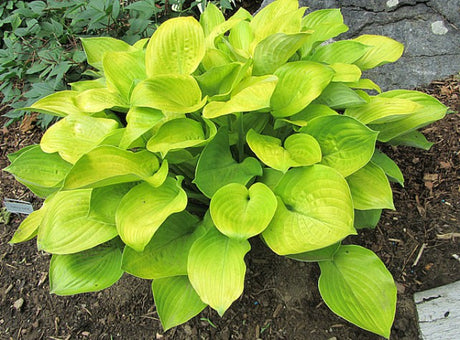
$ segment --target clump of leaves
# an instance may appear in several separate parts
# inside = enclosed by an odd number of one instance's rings
[[[339,10],[321,10],[306,15],[295,0],[277,0],[254,16],[242,9],[227,20],[213,4],[208,5],[199,22],[189,16],[164,22],[148,41],[141,40],[133,45],[111,38],[83,39],[88,62],[103,75],[97,79],[72,83],[72,90],[59,92],[39,100],[28,109],[63,117],[46,131],[39,145],[30,146],[9,156],[12,164],[6,169],[39,196],[46,198],[42,208],[27,217],[11,240],[12,244],[37,237],[38,248],[53,254],[50,266],[50,289],[54,294],[67,295],[100,290],[113,284],[126,272],[151,281],[157,310],[165,330],[189,320],[208,305],[222,315],[242,293],[246,268],[244,258],[251,248],[248,240],[259,235],[276,254],[320,265],[319,290],[326,304],[337,314],[364,329],[388,337],[395,313],[396,288],[391,275],[374,252],[356,245],[341,245],[342,240],[364,227],[375,227],[383,209],[394,209],[390,180],[403,185],[403,177],[396,163],[376,147],[376,142],[424,147],[429,143],[417,129],[443,117],[447,108],[431,96],[416,91],[398,90],[382,93],[376,83],[362,77],[362,71],[399,59],[404,46],[385,36],[363,35],[356,39],[320,44],[347,30]]]
[[[0,3],[0,27],[3,31],[0,35],[0,91],[3,96],[1,103],[10,105],[15,110],[6,114],[12,121],[22,118],[26,112],[22,108],[30,105],[39,99],[60,90],[67,90],[67,83],[82,79],[86,75],[85,55],[81,50],[76,37],[81,35],[94,36],[106,35],[119,38],[130,43],[150,36],[160,23],[160,18],[171,17],[190,12],[190,7],[182,8],[183,1],[177,0],[169,1],[175,10],[166,9],[164,1],[152,0],[140,0],[130,3],[118,0],[65,0],[31,1],[10,0]],[[47,127],[52,120],[53,116],[42,114],[38,117],[38,124],[43,128]]]

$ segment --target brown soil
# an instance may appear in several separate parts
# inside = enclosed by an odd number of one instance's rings
[[[117,284],[101,292],[67,297],[49,295],[47,273],[50,255],[37,251],[34,241],[12,246],[7,243],[24,216],[12,215],[9,224],[0,224],[0,339],[258,339],[381,339],[358,328],[336,316],[322,303],[317,287],[319,272],[317,265],[300,263],[272,254],[257,238],[252,241],[252,251],[246,258],[248,267],[244,295],[232,305],[222,319],[209,308],[187,323],[163,334],[154,306],[149,282],[125,274]],[[460,279],[460,264],[451,254],[460,254],[459,238],[450,233],[459,233],[460,207],[460,98],[458,77],[434,83],[422,90],[436,96],[454,111],[443,120],[430,126],[423,131],[435,144],[429,152],[407,147],[386,148],[406,176],[405,187],[393,186],[396,211],[385,211],[376,230],[365,230],[348,240],[374,250],[386,264],[397,282],[398,290],[397,311],[391,339],[416,339],[418,335],[416,310],[413,300],[413,293],[449,283]],[[41,134],[33,125],[33,119],[0,131],[0,168],[7,166],[6,155],[27,145],[38,142]],[[41,202],[5,172],[0,172],[0,197],[28,200],[38,207]],[[1,118],[1,127],[7,119]]]

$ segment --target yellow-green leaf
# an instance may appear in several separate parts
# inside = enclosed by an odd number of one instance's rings
[[[178,74],[189,75],[195,71],[205,54],[205,46],[203,29],[197,21],[192,17],[180,17],[168,20],[158,27],[148,43],[146,51],[146,70],[148,77],[164,74]]]

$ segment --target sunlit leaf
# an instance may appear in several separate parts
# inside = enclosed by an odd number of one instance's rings
[[[74,114],[81,114],[82,110],[77,106],[76,102],[76,98],[79,92],[75,91],[70,91],[60,91],[49,95],[37,101],[29,107],[23,108],[23,110],[32,111],[48,114],[56,116],[63,117]]]
[[[118,233],[125,244],[137,251],[143,251],[145,247],[149,242],[154,234],[169,215],[184,210],[187,204],[187,196],[184,190],[180,187],[180,183],[168,177],[161,187],[154,187],[147,183],[141,183],[130,190],[122,199],[118,207],[116,214],[116,222]]]
[[[131,107],[126,116],[126,120],[127,122],[125,131],[119,144],[120,148],[125,149],[129,148],[134,141],[140,137],[145,133],[151,129],[165,117],[162,112],[158,110],[150,108],[142,107]]]
[[[262,234],[263,238],[269,247],[276,253],[280,255],[296,254],[319,249],[336,243],[351,234],[356,234],[353,224],[353,203],[348,185],[342,175],[332,168],[322,165],[313,165],[308,167],[290,169],[281,179],[274,189],[278,199],[278,206],[274,217],[269,225]]]
[[[179,74],[188,75],[195,71],[205,54],[205,47],[203,30],[198,21],[192,17],[179,17],[168,20],[158,27],[148,43],[146,50],[146,70],[148,77],[164,74]]]
[[[84,155],[77,161],[65,180],[64,189],[87,188],[93,188],[120,183],[146,180],[154,174],[159,167],[158,159],[154,154],[144,150],[136,153],[118,148],[113,146],[99,146]]]
[[[203,145],[206,141],[206,135],[201,123],[192,119],[186,118],[177,118],[169,121],[162,125],[147,143],[147,149],[152,152],[159,152],[163,157],[171,150],[176,150]],[[217,132],[214,124],[207,119],[207,123],[213,131],[212,136]]]
[[[397,121],[379,124],[371,124],[370,127],[379,132],[378,139],[379,141],[386,142],[396,137],[418,129],[444,117],[447,111],[447,107],[433,97],[432,97],[427,94],[416,91],[404,90],[393,90],[380,94],[379,97],[388,98],[393,98],[410,100],[422,106],[417,111]]]
[[[56,153],[44,153],[38,144],[33,147],[28,149],[13,160],[11,164],[3,170],[13,174],[17,180],[27,186],[31,186],[32,191],[38,190],[37,194],[41,197],[40,193],[45,192],[48,194],[58,190],[67,174],[71,169],[72,165],[64,160]]]
[[[356,209],[364,210],[375,209],[394,209],[392,191],[388,180],[383,170],[372,162],[370,162],[363,167],[347,177],[347,181],[350,188],[353,200],[353,204]],[[368,189],[372,187],[372,191]]]
[[[353,40],[372,47],[364,55],[354,63],[363,70],[374,68],[381,65],[397,61],[402,55],[404,49],[404,45],[386,36],[374,35],[361,35]]]
[[[34,211],[25,218],[19,226],[15,233],[9,242],[11,244],[13,244],[27,241],[31,239],[37,235],[39,227],[43,219],[44,215],[46,211],[45,202],[42,207],[38,210]]]
[[[323,90],[333,78],[334,71],[326,66],[318,63],[305,61],[298,61],[285,64],[276,70],[275,74],[279,79],[276,87],[271,99],[272,114],[276,117],[287,117],[295,114],[303,109],[321,94]]]
[[[266,109],[270,107],[270,99],[277,83],[278,79],[274,76],[262,76],[260,77],[250,77],[239,84],[232,94],[230,100],[224,102],[216,101],[211,102],[206,105],[203,110],[203,116],[207,118],[214,118],[233,113],[239,112],[256,111],[254,110]]]
[[[211,216],[218,230],[225,235],[231,238],[239,240],[244,240],[259,234],[267,227],[275,212],[277,204],[276,197],[268,187],[262,183],[255,183],[248,190],[244,185],[236,183],[231,183],[217,190],[213,196],[210,203],[210,210]]]
[[[189,251],[193,243],[200,234],[195,232],[198,222],[198,218],[185,211],[171,215],[165,220],[141,253],[129,247],[124,248],[122,269],[135,276],[147,279],[157,279],[161,278],[187,274],[187,260]]]
[[[192,318],[201,312],[206,306],[202,301],[192,286],[187,276],[175,276],[172,277],[157,279],[152,282],[152,289],[156,308],[164,331],[181,324]]]
[[[87,60],[90,65],[98,69],[102,70],[102,64],[105,53],[113,51],[118,51],[123,52],[134,51],[135,49],[124,41],[116,39],[109,37],[93,37],[89,38],[80,38],[84,49],[87,56]]]
[[[208,304],[222,316],[232,303],[242,294],[244,286],[244,280],[246,269],[244,258],[245,254],[250,250],[250,245],[247,240],[239,241],[226,237],[220,233],[215,228],[211,228],[207,234],[200,238],[192,245],[189,255],[187,269],[190,281],[192,285],[204,303]]]
[[[71,295],[89,292],[99,291],[111,286],[120,279],[123,273],[121,269],[121,252],[119,248],[116,244],[104,244],[88,250],[74,254],[60,255],[55,255],[51,258],[49,274],[50,288],[50,292],[59,295]]]
[[[62,191],[58,192],[50,199],[44,216],[39,229],[37,242],[38,248],[53,254],[68,254],[75,253],[92,248],[113,238],[118,234],[114,226],[93,220],[87,217],[90,207],[91,189],[81,189],[83,190]]]
[[[130,93],[134,83],[146,79],[145,63],[144,62],[145,54],[143,50],[137,50],[130,52],[109,52],[105,54],[103,60],[104,74],[107,82],[107,86],[110,90],[119,92],[124,101],[128,102],[130,97]]]
[[[254,130],[250,130],[246,137],[248,145],[251,149],[262,162],[274,169],[285,172],[291,167],[306,166],[321,162],[321,150],[317,141],[311,136],[307,134],[294,134],[288,137],[284,143],[284,147],[281,146],[281,141],[274,137],[257,134]]]
[[[321,274],[318,285],[322,297],[329,308],[338,315],[362,328],[388,338],[395,315],[397,290],[393,279],[383,263],[373,252],[362,247],[353,245],[341,246],[333,261],[320,261]]]
[[[308,37],[309,33],[301,33],[291,34],[277,33],[269,36],[260,42],[256,47],[254,53],[254,64],[253,75],[265,75],[274,73],[277,68],[286,63],[291,56],[302,46]]]
[[[344,176],[348,176],[362,167],[370,160],[374,152],[377,132],[371,130],[363,124],[352,118],[339,115],[333,115],[315,118],[306,126],[301,131],[311,135],[317,140],[321,148],[322,154],[322,163],[332,167],[339,171]]]
[[[206,98],[202,99],[202,94],[197,82],[192,76],[176,74],[168,75],[157,75],[138,84],[134,89],[131,96],[131,104],[136,106],[147,107],[169,112],[182,113],[186,113],[193,112],[201,108],[206,102]]]

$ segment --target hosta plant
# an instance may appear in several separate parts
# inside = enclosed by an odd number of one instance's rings
[[[404,46],[385,36],[363,35],[351,40],[322,43],[347,30],[339,10],[320,10],[307,15],[295,0],[277,0],[254,16],[241,9],[226,21],[215,5],[209,4],[199,22],[191,17],[174,18],[163,23],[151,38],[131,45],[112,38],[82,39],[88,62],[100,77],[71,84],[71,90],[58,92],[40,100],[27,109],[63,117],[45,132],[39,145],[29,146],[9,156],[12,165],[5,169],[45,200],[43,206],[25,219],[12,238],[12,244],[37,237],[38,248],[53,254],[50,266],[50,291],[63,296],[103,289],[115,283],[125,272],[151,281],[156,308],[165,330],[190,320],[208,305],[222,315],[243,292],[246,267],[244,259],[250,248],[250,238],[259,236],[274,253],[301,261],[317,262],[320,267],[319,290],[326,304],[338,315],[364,329],[388,337],[395,313],[396,287],[384,264],[372,251],[356,245],[341,245],[342,240],[365,227],[375,227],[383,209],[394,209],[390,180],[403,185],[403,177],[396,163],[378,148],[385,144],[423,147],[431,145],[417,129],[445,116],[446,107],[427,94],[406,90],[383,91],[372,81],[363,77],[361,72],[398,59]]]

